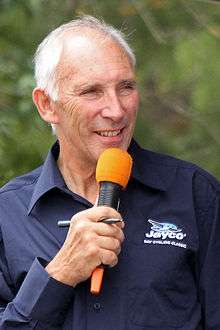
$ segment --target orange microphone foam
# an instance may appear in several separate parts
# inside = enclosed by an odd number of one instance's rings
[[[132,165],[132,157],[125,151],[118,148],[108,148],[101,154],[98,160],[96,170],[96,178],[97,182],[109,181],[118,184],[124,188],[126,187],[131,173]]]

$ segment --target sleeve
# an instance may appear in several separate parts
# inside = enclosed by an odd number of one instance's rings
[[[35,259],[22,284],[18,292],[15,293],[10,279],[10,275],[7,268],[7,263],[4,256],[4,247],[0,236],[0,318],[0,330],[21,329],[38,329],[38,323],[39,325],[39,329],[60,329],[65,317],[66,311],[74,295],[74,288],[61,283],[50,277],[44,268],[44,260],[37,258]]]
[[[198,289],[200,302],[201,303],[202,321],[203,329],[208,330],[220,330],[220,207],[219,184],[214,180],[209,180],[203,175],[197,173],[194,178],[194,197],[196,217],[198,226],[199,242],[199,250],[196,268]]]

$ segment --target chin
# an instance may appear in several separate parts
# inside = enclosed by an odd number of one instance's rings
[[[127,151],[128,148],[130,144],[132,138],[129,138],[129,139],[123,142],[123,144],[122,142],[120,146],[117,146],[123,150]]]
[[[95,162],[97,162],[100,156],[104,151],[105,150],[109,148],[119,148],[123,150],[127,151],[128,148],[131,140],[131,137],[130,139],[126,139],[126,141],[114,142],[108,143],[110,144],[100,145],[99,147],[91,149],[92,153],[91,155]]]

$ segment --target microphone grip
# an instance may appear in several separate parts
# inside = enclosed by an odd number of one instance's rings
[[[97,206],[109,206],[117,210],[118,208],[119,197],[121,189],[121,187],[119,184],[106,181],[104,181],[100,183],[99,195],[98,202]]]
[[[90,292],[95,295],[97,295],[99,294],[101,290],[103,277],[104,271],[104,265],[100,265],[94,270],[91,276]]]
[[[100,182],[99,196],[97,205],[100,206],[109,206],[117,210],[118,209],[119,199],[119,195],[121,190],[121,186],[119,184],[110,182],[108,181],[107,181]],[[90,292],[95,295],[99,294],[101,290],[104,271],[104,265],[99,265],[93,272],[91,276],[91,281]]]

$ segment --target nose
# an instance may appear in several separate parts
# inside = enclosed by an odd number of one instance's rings
[[[105,102],[104,106],[102,110],[102,117],[111,119],[114,121],[120,121],[123,117],[124,115],[124,111],[122,102],[116,92],[115,91],[105,95]]]

